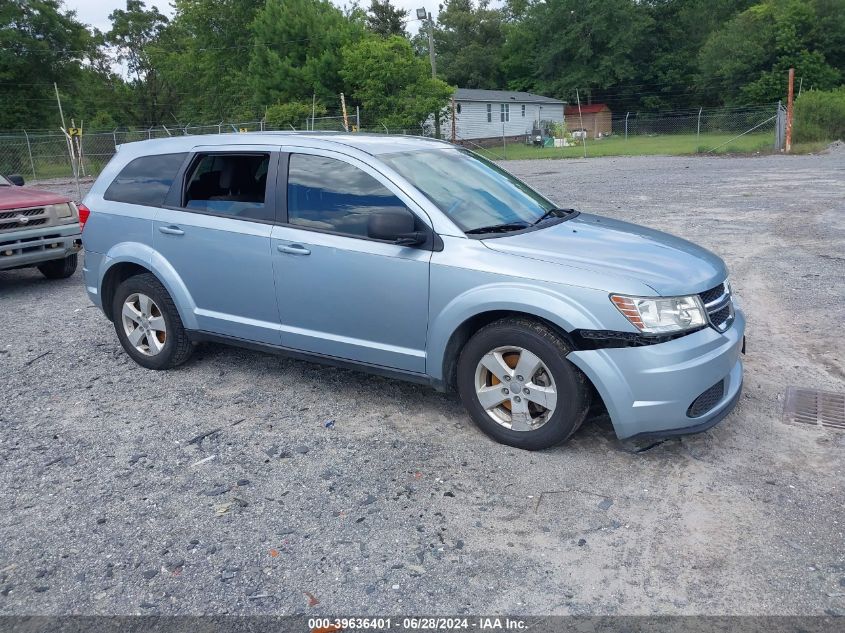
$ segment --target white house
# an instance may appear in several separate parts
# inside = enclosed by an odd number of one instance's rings
[[[564,122],[565,101],[525,92],[458,88],[454,94],[455,128],[455,142],[470,141],[474,143],[500,141],[503,136],[510,140],[523,137],[539,126],[539,121]],[[450,114],[441,124],[441,136],[445,139],[452,139],[452,123]]]

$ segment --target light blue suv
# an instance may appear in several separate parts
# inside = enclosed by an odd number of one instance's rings
[[[527,449],[542,449],[566,440],[577,430],[596,396],[605,405],[619,438],[690,433],[708,429],[732,411],[741,393],[745,318],[733,301],[725,265],[719,257],[687,241],[635,225],[559,207],[499,167],[466,150],[435,140],[390,136],[258,133],[171,138],[123,145],[84,200],[85,281],[90,298],[112,322],[126,353],[147,369],[167,369],[186,362],[196,341],[226,342],[359,369],[456,390],[476,424],[497,441]]]

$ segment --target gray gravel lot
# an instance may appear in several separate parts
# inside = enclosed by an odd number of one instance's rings
[[[122,352],[110,323],[87,302],[80,275],[50,283],[33,270],[0,273],[0,614],[264,613],[363,614],[436,613],[595,614],[845,614],[845,433],[783,424],[780,417],[787,384],[845,392],[845,152],[818,156],[741,158],[633,158],[509,162],[506,166],[561,204],[638,222],[696,241],[725,257],[749,319],[745,393],[735,413],[706,434],[668,441],[640,454],[616,441],[607,419],[599,415],[585,424],[568,445],[537,454],[497,445],[474,428],[455,397],[395,381],[222,346],[204,346],[185,367],[161,374],[140,369]]]

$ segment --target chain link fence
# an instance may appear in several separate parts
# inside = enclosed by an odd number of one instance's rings
[[[0,175],[20,174],[29,181],[57,178],[74,178],[77,166],[80,177],[96,177],[116,152],[119,145],[136,141],[187,135],[274,131],[357,131],[371,133],[435,136],[431,123],[415,127],[393,128],[366,118],[358,108],[346,112],[332,112],[283,126],[268,125],[265,121],[224,121],[210,124],[162,125],[145,128],[120,128],[109,131],[83,131],[82,136],[70,138],[61,131],[23,131],[0,134]],[[784,108],[779,104],[771,106],[683,110],[657,113],[631,112],[614,114],[600,138],[587,138],[585,153],[582,138],[579,147],[562,147],[561,151],[599,155],[649,153],[690,153],[714,151],[724,147],[744,150],[783,149]],[[501,148],[483,146],[494,158],[529,157],[509,142]],[[461,144],[478,149],[483,148],[478,139],[458,138]],[[567,116],[567,129],[579,129],[578,120]],[[74,145],[75,166],[70,151],[70,142]],[[444,128],[441,135],[448,140],[450,131]],[[527,139],[525,145],[531,145],[534,139]]]
[[[752,153],[778,151],[784,148],[785,109],[780,103],[762,106],[740,107],[704,108],[656,112],[606,112],[600,117],[592,113],[580,115],[576,112],[566,114],[565,129],[546,122],[528,136],[516,138],[475,140],[491,158],[574,157],[633,155],[683,155],[727,152],[736,153]],[[467,139],[457,139],[467,145]]]
[[[336,112],[304,119],[297,124],[271,125],[263,121],[223,121],[211,124],[161,125],[143,128],[120,128],[109,131],[84,131],[79,137],[69,137],[61,131],[19,131],[0,134],[0,175],[19,174],[28,180],[42,180],[58,178],[74,178],[76,167],[81,178],[96,177],[114,155],[119,145],[137,141],[188,135],[232,133],[245,133],[265,131],[320,131],[333,132],[356,131],[388,134],[433,135],[433,131],[424,126],[413,128],[390,128],[364,119],[359,109],[353,109],[345,114]],[[72,157],[69,143],[74,143]]]

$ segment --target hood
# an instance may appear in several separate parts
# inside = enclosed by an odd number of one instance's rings
[[[658,295],[667,296],[697,293],[714,287],[727,277],[727,270],[723,261],[713,253],[686,240],[658,231],[621,221],[583,213],[573,219],[534,231],[482,241],[488,248],[505,253],[608,275],[616,275],[634,279],[651,287]],[[613,287],[604,289],[613,293]]]
[[[21,186],[0,186],[0,210],[8,211],[21,208],[43,206],[70,202],[70,199],[62,195],[29,187],[22,187]]]

